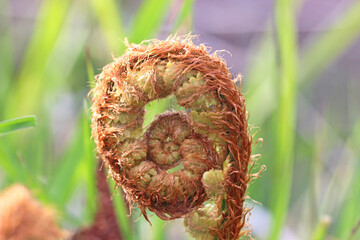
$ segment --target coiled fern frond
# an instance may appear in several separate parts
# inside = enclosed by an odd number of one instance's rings
[[[242,230],[245,223],[245,217],[249,210],[244,207],[245,193],[250,180],[249,169],[251,162],[251,150],[252,140],[249,135],[246,111],[244,98],[232,77],[224,61],[215,54],[211,55],[205,45],[195,46],[189,37],[184,39],[170,38],[164,41],[153,40],[141,45],[129,44],[126,53],[103,68],[102,73],[97,76],[96,85],[92,91],[92,122],[93,134],[99,154],[109,169],[110,175],[123,189],[130,203],[136,203],[147,220],[146,208],[154,212],[162,219],[167,220],[184,217],[184,224],[191,236],[200,239],[236,239],[247,232]],[[174,95],[179,105],[186,111],[170,111],[162,114],[145,130],[143,124],[146,104],[154,100]]]

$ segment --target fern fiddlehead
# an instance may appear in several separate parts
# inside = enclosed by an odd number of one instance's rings
[[[244,206],[245,194],[249,180],[248,167],[251,161],[251,138],[248,133],[246,112],[244,98],[241,94],[223,60],[215,54],[210,55],[206,46],[194,46],[189,38],[181,40],[172,38],[164,41],[154,40],[145,45],[129,45],[125,54],[103,68],[102,74],[98,75],[96,85],[92,91],[92,121],[93,135],[100,155],[108,167],[112,178],[122,187],[130,203],[137,203],[143,214],[147,219],[146,209],[153,211],[162,219],[167,220],[184,217],[184,224],[191,236],[200,239],[235,239],[244,234],[241,230],[245,223],[245,217],[248,211]],[[174,94],[179,105],[185,108],[185,112],[164,112],[145,130],[143,126],[145,105],[151,101],[169,96]]]

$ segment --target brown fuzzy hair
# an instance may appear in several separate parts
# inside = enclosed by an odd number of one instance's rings
[[[230,73],[223,59],[216,53],[210,54],[208,48],[203,45],[195,46],[189,38],[169,38],[163,41],[153,40],[139,45],[129,44],[126,53],[103,68],[102,73],[96,77],[96,84],[92,91],[92,129],[98,152],[108,168],[111,176],[123,189],[130,203],[137,203],[143,214],[147,219],[146,209],[153,211],[161,218],[167,220],[194,214],[206,201],[216,201],[205,193],[203,174],[213,169],[222,170],[225,179],[223,183],[224,193],[221,209],[221,223],[211,232],[212,236],[221,239],[236,239],[245,233],[242,229],[245,224],[245,218],[248,212],[244,205],[247,187],[250,180],[249,169],[251,162],[251,150],[252,140],[249,136],[245,100]],[[161,115],[147,129],[143,130],[144,106],[151,101],[166,97],[174,94],[179,105],[187,110],[183,112],[168,112]],[[178,171],[170,172],[174,167],[178,167]]]
[[[66,232],[58,227],[55,221],[55,214],[54,210],[43,206],[31,196],[30,192],[22,185],[13,185],[1,193],[0,198],[0,240],[22,240],[27,239],[50,240],[66,239]]]

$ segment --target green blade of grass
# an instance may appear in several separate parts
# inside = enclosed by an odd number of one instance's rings
[[[276,52],[274,39],[271,35],[271,28],[264,35],[258,44],[256,44],[252,49],[258,49],[254,55],[257,56],[250,64],[249,70],[245,76],[245,86],[241,88],[245,89],[246,104],[250,114],[250,121],[256,126],[261,126],[276,108],[278,104],[276,94],[276,81],[277,71]]]
[[[59,165],[49,179],[48,193],[50,201],[56,204],[61,211],[66,211],[66,207],[76,187],[84,183],[86,187],[86,204],[84,208],[84,219],[81,220],[81,225],[93,222],[95,213],[97,209],[97,198],[96,175],[96,171],[97,161],[95,157],[95,146],[91,138],[89,105],[84,100],[84,109],[81,115],[80,120],[76,128],[78,131],[76,132],[74,141],[69,146],[67,152],[60,162]]]
[[[141,212],[138,208],[134,211],[134,215],[139,215],[141,216],[139,220],[136,225],[136,239],[141,239],[158,240],[165,239],[166,234],[167,221],[165,221],[161,219],[155,214],[149,210],[147,210],[147,216],[150,222],[150,223],[143,217],[142,216]]]
[[[75,174],[79,167],[80,163],[83,158],[84,154],[83,143],[83,129],[81,126],[81,118],[76,127],[77,130],[75,134],[75,138],[70,142],[65,154],[60,160],[59,164],[53,168],[53,173],[49,176],[49,180],[48,191],[49,199],[58,206],[58,208],[64,211],[66,205],[76,186]]]
[[[26,128],[33,127],[37,126],[36,125],[36,117],[34,116],[24,116],[26,117],[21,117],[13,119],[0,122],[0,136],[7,134],[11,132]]]
[[[295,1],[279,0],[276,3],[276,20],[279,51],[280,70],[279,94],[279,106],[275,120],[275,133],[277,133],[275,149],[276,156],[273,159],[273,181],[272,202],[271,207],[274,216],[271,237],[274,240],[279,239],[286,218],[290,199],[292,176],[293,167],[295,131],[297,90],[297,54],[295,14]]]
[[[110,190],[110,194],[111,192],[113,196],[112,198],[115,211],[117,219],[121,234],[123,235],[124,239],[133,240],[134,240],[134,235],[133,235],[131,226],[129,222],[131,218],[127,217],[128,214],[126,206],[124,200],[123,195],[119,188],[117,188],[115,183],[113,179],[109,177],[108,181],[108,185]],[[115,194],[113,193],[116,192]]]
[[[29,179],[29,174],[19,160],[19,156],[12,153],[13,149],[11,145],[8,145],[8,141],[0,139],[0,165],[5,172],[6,177],[10,178],[11,182],[25,182]],[[21,117],[0,122],[0,137],[19,130],[27,128],[34,127],[37,125],[36,118],[35,116],[24,116],[26,117]]]
[[[124,36],[124,32],[121,15],[121,11],[119,9],[116,1],[112,0],[91,0],[92,9],[96,16],[100,24],[100,26],[105,36],[105,39],[110,50],[112,53],[113,51],[117,54],[121,54],[125,47],[122,41]]]
[[[300,57],[299,66],[300,71],[299,72],[299,87],[302,87],[307,84],[320,74],[323,70],[343,53],[357,38],[360,34],[360,13],[360,2],[356,2],[349,7],[348,11],[344,13],[343,17],[332,26],[330,28],[336,30],[331,30],[319,36],[310,37],[304,41],[306,42],[303,56]],[[255,122],[260,126],[266,118],[262,118]],[[269,114],[273,111],[270,109]]]
[[[331,218],[328,216],[326,215],[321,218],[314,231],[312,236],[312,240],[321,240],[325,239],[325,238],[327,234],[328,229],[331,223]]]
[[[350,5],[348,10],[341,19],[334,24],[331,28],[333,29],[320,36],[315,39],[308,39],[309,44],[306,48],[304,56],[301,59],[300,64],[301,68],[299,80],[304,84],[306,84],[320,73],[331,63],[343,53],[357,38],[360,34],[360,1],[356,1]]]
[[[83,162],[85,177],[87,188],[87,198],[86,217],[87,221],[93,220],[97,209],[97,181],[96,183],[97,175],[96,177],[97,168],[96,149],[96,145],[92,139],[91,132],[91,116],[90,107],[88,101],[84,99],[84,114],[82,122],[83,131],[84,151],[84,158]],[[94,83],[94,70],[91,61],[89,52],[87,52],[86,57],[86,63],[89,83]]]
[[[90,88],[93,88],[95,84],[95,75],[93,66],[91,60],[90,50],[88,49],[86,49],[86,64],[88,80],[88,85],[89,83]]]
[[[139,43],[144,40],[154,37],[154,35],[159,28],[161,24],[165,18],[166,14],[165,13],[169,6],[171,1],[165,0],[144,0],[142,4],[136,14],[133,25],[131,35],[130,33],[129,41],[133,43]]]
[[[354,175],[352,180],[347,193],[346,199],[341,210],[340,214],[336,228],[336,234],[339,239],[359,239],[360,235],[360,231],[353,233],[352,232],[360,220],[359,211],[360,213],[360,174],[358,174],[360,170],[360,164],[358,163],[354,168]],[[360,155],[360,151],[358,146],[360,145],[360,119],[358,119],[355,125],[350,143],[350,144],[358,157]]]
[[[59,90],[64,88],[65,83],[64,79],[68,79],[74,66],[78,60],[86,40],[89,30],[85,28],[74,29],[74,22],[79,18],[79,5],[73,4],[65,25],[60,28],[52,44],[53,45],[50,52],[36,54],[33,56],[34,60],[34,69],[28,69],[30,76],[38,76],[42,82],[46,79],[46,83],[37,82],[33,85],[41,85],[41,96],[35,96],[32,91],[32,85],[23,96],[14,103],[12,102],[14,95],[7,100],[8,103],[6,107],[11,106],[16,107],[15,104],[19,104],[19,101],[34,101],[34,107],[39,111],[37,115],[40,115],[42,123],[36,133],[26,135],[21,139],[17,139],[11,138],[9,146],[12,146],[14,151],[18,151],[17,148],[21,149],[21,153],[26,157],[26,161],[24,161],[25,167],[34,180],[39,183],[44,181],[40,176],[48,175],[43,171],[53,166],[53,162],[48,160],[53,158],[53,141],[52,131],[48,131],[53,119],[50,119],[48,112],[53,112],[53,104],[58,102]],[[35,66],[38,62],[37,57],[47,59],[42,61],[44,65],[39,68]],[[37,152],[32,144],[28,144],[30,136],[34,143],[40,148]],[[9,115],[14,115],[18,109],[13,110],[9,107],[7,113]],[[39,47],[40,53],[43,49],[38,44],[30,43],[29,48],[35,44]],[[16,84],[12,84],[12,90],[16,90]],[[38,22],[37,27],[45,25]],[[42,21],[49,18],[42,16]],[[32,39],[35,39],[37,28]],[[48,111],[42,111],[46,106]],[[43,36],[51,35],[49,32]],[[73,38],[68,38],[71,33]],[[30,80],[31,78],[22,80],[26,81]],[[24,71],[22,68],[20,71]],[[46,9],[49,10],[48,6]]]
[[[8,96],[8,93],[13,73],[13,57],[12,48],[13,50],[11,32],[9,31],[4,32],[6,33],[0,33],[2,35],[0,38],[0,50],[1,48],[0,55],[0,103],[4,104],[4,103],[8,102],[6,100]],[[0,118],[4,117],[4,115],[3,111],[5,110],[1,106],[0,111]]]
[[[12,89],[12,93],[9,97],[7,106],[7,115],[12,115],[31,111],[32,112],[37,108],[42,96],[47,91],[43,91],[45,84],[43,84],[43,73],[46,62],[53,48],[58,35],[60,31],[67,13],[70,0],[49,0],[47,1],[43,1],[33,35],[22,62],[20,71],[17,82]]]
[[[9,151],[7,143],[3,141],[4,140],[0,138],[0,165],[2,169],[4,172],[4,178],[10,179],[11,182],[24,182],[26,178],[26,173],[17,158],[11,153]]]
[[[191,18],[193,11],[194,0],[183,0],[182,5],[182,7],[178,15],[177,16],[172,28],[174,30],[171,32],[176,32],[183,23],[187,18]]]
[[[96,158],[96,154],[95,150],[96,148],[95,144],[91,138],[91,128],[89,104],[85,99],[84,102],[84,110],[82,118],[82,122],[83,134],[82,138],[84,151],[83,153],[83,157],[79,164],[79,168],[77,169],[77,173],[76,182],[84,181],[86,186],[86,198],[87,198],[85,210],[85,219],[86,223],[91,223],[94,219],[94,217],[98,207],[97,194],[97,175],[96,177],[97,171],[98,161]]]
[[[166,222],[155,215],[156,216],[153,216],[151,220],[152,222],[152,233],[150,237],[151,240],[158,240],[165,239],[164,228]]]
[[[51,95],[64,94],[64,91],[68,91],[69,87],[70,86],[74,88],[74,84],[82,84],[85,82],[83,78],[79,79],[76,77],[80,74],[85,72],[83,68],[75,68],[84,62],[84,56],[83,54],[85,46],[87,43],[90,30],[84,27],[74,27],[74,24],[81,13],[81,6],[74,4],[70,9],[67,19],[66,24],[63,25],[54,44],[53,50],[48,55],[46,64],[43,70],[43,79],[46,79],[46,83],[43,87],[42,91],[44,91],[48,94],[43,97],[48,101],[52,101]],[[41,106],[44,106],[40,103],[37,103]]]
[[[352,235],[352,231],[355,227],[358,222],[360,222],[360,217],[358,213],[360,212],[360,205],[359,201],[360,197],[360,177],[359,173],[354,179],[347,195],[347,198],[343,205],[343,207],[339,219],[337,220],[338,224],[336,229],[339,239],[351,239],[348,237]],[[360,231],[354,234],[353,239],[359,239],[360,235]],[[358,166],[356,172],[360,171],[360,166]]]
[[[312,153],[313,157],[311,162],[311,178],[309,181],[309,190],[307,206],[308,208],[308,216],[302,221],[307,222],[308,231],[307,232],[307,236],[311,237],[314,239],[320,238],[325,227],[329,227],[321,223],[321,218],[319,223],[317,222],[321,214],[319,210],[318,198],[318,194],[321,188],[322,174],[324,170],[324,166],[322,157],[325,147],[326,139],[330,138],[329,133],[330,133],[328,125],[323,123],[317,122],[314,134],[315,138],[313,144],[309,143],[311,145],[310,149],[314,152]]]
[[[87,190],[87,204],[85,210],[85,221],[88,222],[92,221],[97,207],[96,180],[96,171],[97,161],[95,157],[95,146],[91,138],[89,106],[85,100],[83,111],[78,122],[76,129],[75,137],[68,147],[65,154],[60,161],[57,167],[55,167],[53,172],[50,176],[48,190],[49,199],[58,206],[60,210],[65,211],[66,206],[76,187],[81,183],[85,183]]]

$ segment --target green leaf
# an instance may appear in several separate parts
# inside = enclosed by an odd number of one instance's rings
[[[137,12],[135,17],[134,22],[130,36],[129,41],[135,43],[139,43],[144,40],[154,37],[154,35],[157,31],[164,20],[166,15],[165,13],[169,6],[171,1],[167,0],[144,0],[140,8]]]
[[[27,174],[24,169],[23,167],[18,160],[9,150],[7,144],[7,142],[5,142],[0,137],[0,165],[2,170],[5,174],[4,175],[9,178],[12,182],[24,182],[27,176]]]
[[[108,178],[108,184],[110,191],[113,195],[112,199],[117,219],[118,224],[120,228],[121,234],[123,235],[124,239],[133,240],[134,240],[134,236],[132,233],[132,229],[130,224],[128,220],[132,218],[127,217],[128,215],[127,209],[125,204],[122,192],[120,189],[116,187],[116,184],[112,178]]]
[[[66,150],[64,156],[60,160],[57,166],[52,167],[52,171],[53,171],[49,177],[48,194],[51,201],[57,205],[60,209],[64,211],[66,205],[74,190],[78,183],[79,179],[75,179],[76,173],[80,167],[80,164],[84,157],[83,131],[82,124],[82,118],[76,126],[75,138],[69,142]]]
[[[49,0],[41,2],[42,3],[32,37],[28,46],[27,46],[25,55],[22,61],[20,71],[17,82],[13,86],[11,95],[9,95],[7,110],[7,114],[17,114],[36,110],[42,97],[45,92],[44,87],[47,84],[43,82],[43,71],[49,56],[54,48],[56,41],[68,11],[69,4],[70,0]]]
[[[277,107],[278,103],[276,84],[277,74],[277,64],[276,49],[274,40],[275,38],[271,35],[272,29],[268,29],[268,30],[261,39],[259,43],[255,44],[251,49],[256,49],[255,58],[250,64],[249,70],[245,75],[245,86],[241,86],[246,94],[246,106],[250,113],[250,121],[256,126],[261,126]]]
[[[150,239],[153,240],[165,240],[164,227],[167,222],[161,219],[155,215],[151,217],[152,226]]]
[[[87,205],[85,209],[86,213],[86,218],[88,222],[93,221],[97,207],[97,185],[96,181],[97,177],[96,175],[98,163],[96,156],[96,146],[92,138],[91,131],[91,116],[90,107],[88,101],[84,99],[84,112],[82,121],[83,133],[84,153],[84,157],[80,168],[84,174],[85,179],[87,188]],[[94,77],[94,73],[93,66],[90,59],[90,54],[87,54],[87,65],[88,79],[93,82]]]
[[[297,96],[297,43],[295,16],[295,1],[283,0],[276,0],[276,15],[277,33],[279,49],[279,56],[280,64],[278,89],[279,97],[279,104],[276,115],[274,132],[276,133],[276,138],[275,153],[272,172],[273,181],[272,200],[271,207],[274,217],[272,231],[270,239],[274,240],[279,239],[287,215],[290,198],[294,156],[294,150]]]
[[[91,0],[92,9],[96,16],[100,24],[101,29],[104,34],[105,39],[110,51],[110,52],[114,52],[117,54],[121,54],[125,47],[122,41],[124,37],[124,32],[121,15],[121,12],[118,7],[117,1],[111,0]]]
[[[349,8],[342,18],[335,23],[331,28],[331,29],[319,37],[314,37],[307,40],[308,44],[305,48],[305,53],[301,59],[300,66],[301,71],[299,73],[300,75],[299,80],[304,84],[308,83],[312,80],[345,51],[357,38],[360,34],[360,1],[356,1],[348,7]]]
[[[360,163],[357,161],[356,165],[352,166],[353,172],[353,176],[351,177],[350,184],[347,190],[345,201],[341,210],[340,215],[337,220],[337,225],[336,230],[338,239],[351,239],[355,240],[360,238],[360,233],[358,224],[360,224],[360,218],[359,214],[360,210],[360,173],[359,175],[360,167]],[[360,155],[360,151],[358,146],[360,145],[360,118],[358,118],[354,127],[352,136],[349,141],[349,144],[352,149],[354,149],[354,153],[358,156]],[[355,228],[358,227],[358,230]]]
[[[331,223],[331,219],[330,216],[324,215],[320,220],[315,229],[312,235],[312,239],[315,240],[321,240],[325,239],[325,238],[327,234],[328,229]]]
[[[94,87],[95,83],[95,75],[93,66],[91,60],[90,50],[88,49],[86,49],[86,62],[87,72],[88,82],[90,86],[90,88]]]
[[[26,128],[33,127],[37,125],[35,116],[24,116],[26,117],[21,117],[13,119],[0,122],[0,136],[7,134],[14,131]]]
[[[182,4],[182,7],[178,15],[177,16],[175,21],[173,25],[173,32],[176,32],[179,28],[184,22],[187,19],[192,17],[193,11],[194,0],[184,0]]]
[[[0,103],[5,103],[9,94],[9,88],[10,88],[13,76],[13,50],[12,35],[10,29],[9,31],[5,31],[0,38],[0,50],[1,48],[0,55]],[[3,112],[4,110],[2,106],[0,109],[0,118],[3,117]]]

